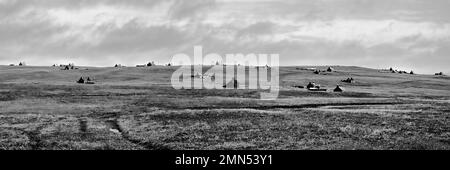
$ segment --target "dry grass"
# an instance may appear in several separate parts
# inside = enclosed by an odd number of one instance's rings
[[[90,68],[71,71],[64,71],[53,68],[37,67],[0,67],[0,149],[450,149],[450,79],[421,75],[403,75],[379,72],[375,70],[356,67],[334,67],[338,71],[324,75],[315,75],[310,71],[299,70],[294,67],[280,69],[282,90],[279,99],[274,101],[259,101],[259,91],[253,90],[173,90],[169,85],[169,78],[175,67],[135,68]],[[304,85],[310,81],[314,81],[329,89],[350,75],[357,80],[355,84],[344,84],[347,91],[343,93],[317,93],[291,87],[294,85]],[[77,85],[74,81],[82,75],[95,77],[97,85]]]

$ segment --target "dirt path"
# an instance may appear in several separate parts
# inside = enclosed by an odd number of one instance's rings
[[[148,150],[170,150],[170,148],[161,144],[156,143],[151,141],[146,141],[138,139],[134,137],[120,125],[118,119],[120,119],[120,114],[113,114],[109,113],[108,116],[103,116],[103,118],[101,119],[96,119],[103,122],[104,122],[110,132],[113,133],[119,134],[124,140],[142,147]]]
[[[291,105],[282,105],[264,106],[240,107],[236,106],[226,107],[208,107],[204,106],[196,107],[188,107],[184,108],[174,109],[171,108],[171,110],[187,110],[185,109],[194,110],[200,110],[221,109],[246,109],[263,110],[284,109],[296,109],[313,108],[317,108],[331,106],[363,106],[368,105],[366,106],[387,105],[398,105],[405,104],[407,103],[397,102],[365,102],[361,103],[333,103],[315,104],[311,104]]]

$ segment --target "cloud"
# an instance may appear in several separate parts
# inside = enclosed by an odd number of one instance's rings
[[[215,1],[213,0],[188,0],[190,1],[182,0],[175,0],[169,11],[169,15],[173,18],[178,19],[182,18],[197,17],[201,17],[204,12],[209,10],[215,7]]]
[[[192,53],[193,45],[204,45],[204,52],[229,53],[279,53],[282,59],[281,64],[290,65],[303,65],[337,64],[360,65],[375,67],[383,67],[389,64],[407,65],[403,67],[420,67],[421,71],[433,73],[433,69],[447,69],[441,64],[450,54],[449,48],[450,36],[450,12],[447,8],[450,4],[449,0],[380,0],[376,1],[366,0],[188,0],[45,0],[0,0],[0,64],[25,60],[38,64],[46,65],[61,62],[75,61],[80,64],[105,66],[120,62],[131,65],[154,60],[164,64],[173,55],[180,52]],[[423,64],[436,65],[435,68]]]

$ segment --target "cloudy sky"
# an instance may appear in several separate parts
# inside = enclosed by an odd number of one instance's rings
[[[47,65],[71,62],[81,65],[110,66],[116,63],[134,65],[153,60],[162,64],[167,63],[173,55],[181,52],[192,55],[194,45],[202,45],[205,53],[212,52],[221,54],[234,53],[279,53],[281,65],[354,65],[378,68],[395,67],[402,69],[412,69],[424,73],[432,73],[440,71],[450,72],[450,0],[445,0],[0,0],[0,65],[25,61],[30,65]]]

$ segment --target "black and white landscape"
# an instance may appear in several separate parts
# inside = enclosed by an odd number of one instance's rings
[[[442,0],[199,0],[0,0],[0,150],[186,150],[301,150],[305,149],[322,150],[348,149],[367,150],[450,150],[450,76],[450,1]],[[203,68],[201,73],[193,71],[190,80],[202,82],[213,77],[204,73],[214,67],[232,66],[238,69],[263,71],[278,70],[279,92],[275,100],[261,100],[262,89],[249,89],[249,81],[261,79],[248,75],[246,81],[225,81],[222,89],[174,89],[171,78],[182,66],[171,62],[175,54],[183,53],[193,57],[195,46],[202,46],[204,54],[216,53],[222,56],[229,54],[279,54],[279,66],[253,65],[242,63],[213,62],[192,66]]]

